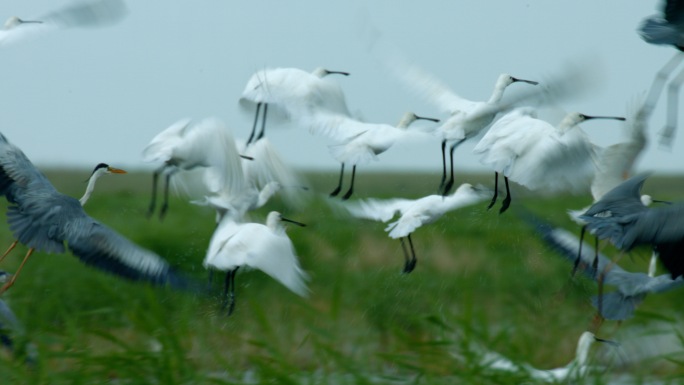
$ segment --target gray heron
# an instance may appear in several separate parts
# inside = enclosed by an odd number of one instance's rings
[[[678,50],[672,58],[658,71],[650,89],[647,101],[650,110],[654,107],[667,80],[675,69],[679,66],[684,58],[684,1],[678,0],[666,0],[660,13],[644,19],[639,27],[638,31],[643,40],[650,44],[674,46]],[[669,82],[668,93],[666,125],[660,133],[661,144],[671,146],[676,128],[678,117],[678,99],[679,89],[684,79],[684,68]]]
[[[168,284],[178,287],[184,287],[187,283],[185,279],[174,272],[164,259],[153,252],[140,247],[116,232],[86,214],[79,200],[60,193],[55,189],[45,176],[36,168],[19,148],[9,142],[4,135],[0,134],[0,194],[4,195],[8,202],[7,220],[15,239],[29,248],[19,267],[11,279],[0,288],[0,294],[12,286],[26,262],[35,250],[50,253],[62,253],[68,250],[87,265],[133,280],[141,280],[156,284]],[[90,190],[95,178],[102,174],[99,170],[109,168],[105,165],[94,170],[89,183]]]
[[[575,263],[575,260],[579,254],[580,261],[577,265],[579,270],[591,279],[598,280],[598,272],[605,271],[603,284],[615,287],[615,291],[602,294],[602,317],[609,320],[621,321],[632,317],[636,308],[645,298],[649,294],[661,293],[679,288],[684,286],[684,276],[673,280],[669,273],[656,276],[639,272],[628,272],[607,257],[599,253],[596,265],[594,267],[595,255],[582,248],[578,238],[568,231],[544,222],[540,219],[527,215],[526,219],[534,225],[536,231],[544,241],[569,262]],[[598,296],[593,296],[591,300],[593,306],[598,308],[599,301]]]

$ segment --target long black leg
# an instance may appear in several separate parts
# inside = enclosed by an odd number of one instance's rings
[[[407,249],[404,241],[404,237],[400,237],[400,239],[401,245],[405,260],[405,264],[403,269],[402,272],[405,273],[409,268],[410,260],[411,258]]]
[[[594,238],[595,242],[594,247],[595,254],[594,255],[594,259],[592,265],[592,266],[595,272],[596,271],[598,270],[598,260],[599,260],[598,256],[599,238],[595,236]]]
[[[495,171],[494,186],[494,194],[490,203],[487,207],[487,210],[491,209],[496,202],[496,201],[498,197],[498,172]]]
[[[356,165],[353,165],[352,171],[350,188],[349,189],[342,198],[342,200],[348,200],[351,196],[353,193],[355,178]]]
[[[210,290],[212,286],[213,281],[213,277],[214,271],[211,269],[208,270],[208,275],[207,290]]]
[[[256,108],[255,116],[254,120],[252,130],[248,139],[245,145],[249,145],[253,140],[255,135],[257,123],[258,121],[259,113],[262,103],[258,102]]]
[[[500,214],[506,211],[510,205],[511,201],[511,196],[509,188],[509,182],[508,178],[504,175],[504,179],[506,190],[506,196],[502,202],[502,206],[499,212]]]
[[[337,196],[341,190],[343,181],[343,179],[345,164],[343,163],[341,164],[341,168],[338,185],[335,190],[330,193],[330,196],[333,197]]]
[[[236,267],[236,268],[227,272],[225,281],[224,290],[224,298],[222,307],[223,309],[228,308],[227,315],[229,316],[233,313],[235,305],[235,276],[237,271],[240,267]]]
[[[148,219],[153,214],[156,204],[156,200],[158,180],[159,175],[163,172],[166,167],[166,163],[153,172],[152,195],[150,204],[148,210],[147,215]]]
[[[256,140],[257,141],[263,138],[263,137],[265,133],[265,127],[267,115],[267,112],[268,104],[264,104],[264,111],[262,117],[262,122],[260,134],[258,136]]]
[[[575,275],[579,266],[581,259],[582,252],[583,240],[586,230],[586,225],[583,225],[581,228],[579,245],[578,252],[576,259],[574,263],[572,272],[571,277]]]
[[[447,141],[448,140],[444,139],[441,144],[442,159],[443,167],[443,172],[441,180],[438,191],[441,193],[443,191],[447,176],[446,154],[446,147]]]
[[[450,149],[450,175],[449,180],[444,187],[442,194],[444,196],[448,195],[454,183],[454,168],[453,155],[455,151],[455,149],[465,140],[463,139],[453,144]]]
[[[416,265],[417,261],[415,252],[410,233],[407,237],[409,242],[411,253],[411,259],[406,265],[404,269],[403,273],[407,274],[413,271]]]
[[[161,205],[159,216],[159,217],[161,221],[164,217],[168,208],[169,202],[168,204],[169,198],[169,190],[170,180],[173,174],[177,173],[177,169],[174,169],[169,172],[167,172],[165,179],[164,196],[164,200],[162,206]]]

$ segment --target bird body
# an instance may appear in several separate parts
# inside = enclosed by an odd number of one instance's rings
[[[395,239],[407,236],[421,226],[435,222],[447,212],[473,204],[484,199],[484,192],[476,189],[471,184],[465,183],[458,187],[454,193],[445,197],[438,195],[430,195],[416,200],[402,199],[379,200],[371,199],[348,206],[349,210],[354,216],[369,219],[387,222],[399,213],[400,217],[397,221],[390,223],[385,230],[391,238]]]
[[[143,160],[147,162],[162,162],[162,164],[153,174],[152,198],[148,212],[148,217],[154,211],[156,203],[156,194],[158,175],[165,174],[164,202],[160,212],[160,217],[164,217],[168,204],[168,192],[171,176],[180,170],[189,170],[197,168],[204,168],[203,181],[209,193],[216,193],[227,187],[232,176],[242,172],[242,164],[231,132],[222,120],[215,118],[208,118],[201,121],[194,123],[189,119],[183,119],[176,122],[155,136],[142,152]]]
[[[591,347],[595,341],[606,342],[616,344],[615,342],[605,340],[598,338],[591,332],[585,331],[580,336],[578,340],[575,358],[568,365],[561,367],[547,370],[543,369],[538,369],[526,363],[518,364],[511,361],[507,358],[497,353],[492,352],[486,353],[481,363],[491,369],[505,371],[513,371],[526,373],[535,380],[547,383],[573,383],[580,380],[585,377],[591,368],[589,364],[589,352]]]
[[[569,113],[556,127],[538,118],[531,107],[522,107],[514,110],[505,115],[496,122],[473,149],[474,153],[480,155],[480,162],[512,180],[533,190],[540,189],[555,191],[567,189],[576,190],[587,185],[594,173],[593,166],[597,151],[585,133],[576,125],[589,117],[579,113]]]
[[[404,273],[410,273],[415,267],[417,261],[411,235],[415,230],[423,225],[433,223],[449,211],[473,204],[485,198],[485,193],[464,182],[451,196],[431,195],[415,200],[402,199],[380,200],[368,200],[355,204],[351,204],[347,207],[351,214],[357,217],[387,222],[398,213],[402,214],[398,220],[389,224],[385,229],[391,238],[401,240],[405,258]],[[404,237],[408,240],[411,252],[408,252],[404,243]]]
[[[0,46],[6,46],[29,38],[61,29],[72,28],[102,26],[115,23],[123,19],[127,12],[126,6],[122,0],[97,0],[76,2],[35,19],[23,19],[16,16],[11,17],[5,22],[4,27],[0,32]]]
[[[253,223],[240,223],[230,216],[224,216],[219,223],[211,239],[203,264],[206,269],[215,269],[227,272],[225,292],[227,296],[230,286],[230,306],[228,314],[232,313],[234,305],[234,284],[235,274],[238,268],[243,267],[261,270],[300,296],[308,296],[308,291],[305,280],[309,277],[301,268],[292,243],[286,234],[281,222],[290,220],[283,218],[281,214],[276,212],[270,212],[265,224]]]
[[[534,225],[536,231],[546,243],[554,249],[569,262],[574,263],[579,254],[580,262],[577,268],[591,279],[597,280],[599,272],[606,271],[602,282],[606,285],[615,287],[615,291],[603,294],[602,301],[602,317],[611,320],[624,320],[632,317],[637,307],[648,295],[672,290],[684,286],[684,276],[673,280],[669,273],[656,276],[639,272],[628,272],[601,253],[597,253],[598,259],[595,270],[593,264],[595,256],[594,252],[589,252],[590,248],[585,245],[580,247],[580,240],[570,232],[561,228],[555,227],[536,218],[528,218]],[[598,296],[593,296],[591,300],[594,307],[598,307]]]

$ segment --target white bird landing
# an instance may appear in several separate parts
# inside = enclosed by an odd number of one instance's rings
[[[395,63],[395,72],[399,79],[422,97],[450,115],[435,132],[442,138],[441,146],[443,165],[442,179],[439,188],[443,195],[447,195],[454,183],[453,168],[453,154],[456,148],[465,141],[477,135],[485,128],[490,125],[501,108],[500,103],[506,88],[513,83],[520,82],[537,85],[538,82],[517,78],[505,73],[499,75],[490,98],[486,101],[471,101],[460,96],[439,79],[417,67],[406,64]],[[450,177],[447,182],[446,147],[450,142]]]
[[[300,267],[299,262],[292,243],[286,234],[281,222],[285,221],[302,226],[305,225],[282,217],[280,213],[274,211],[269,213],[265,225],[256,223],[239,223],[229,216],[224,216],[218,225],[211,239],[207,253],[203,263],[205,268],[226,271],[224,307],[229,304],[228,314],[232,313],[234,306],[235,275],[238,269],[243,266],[261,270],[300,296],[308,296],[308,290],[305,282],[309,277]]]
[[[596,155],[596,147],[577,124],[590,119],[605,119],[626,120],[620,117],[588,116],[577,112],[569,113],[556,127],[537,118],[535,110],[530,107],[519,107],[501,117],[489,130],[472,151],[480,156],[480,162],[492,168],[495,172],[495,180],[494,195],[488,208],[492,207],[496,201],[498,190],[498,174],[503,172],[506,188],[506,197],[499,212],[504,213],[511,203],[511,198],[508,181],[510,179],[532,190],[540,189],[553,191],[566,190],[576,190],[588,185],[590,179],[594,174],[594,159]]]
[[[123,19],[127,12],[126,6],[122,0],[96,0],[98,1],[77,2],[34,19],[24,19],[14,16],[9,18],[0,32],[0,46],[12,44],[29,38],[61,29],[81,27],[95,27],[113,24]]]
[[[417,120],[440,121],[437,119],[418,116],[410,112],[406,112],[396,127],[391,125],[366,123],[347,117],[338,116],[339,122],[336,126],[342,131],[349,132],[354,131],[358,133],[338,144],[329,146],[332,156],[341,163],[341,168],[338,187],[329,195],[333,197],[338,195],[342,187],[345,164],[353,164],[350,187],[341,199],[346,200],[353,194],[355,175],[357,165],[361,165],[377,159],[377,155],[386,151],[398,141],[425,134],[418,131],[410,131],[406,129]]]
[[[403,199],[379,200],[371,199],[347,205],[348,212],[357,217],[386,222],[393,218],[398,213],[402,214],[398,220],[389,224],[385,229],[393,239],[400,238],[405,258],[403,273],[410,273],[415,267],[417,261],[410,234],[423,225],[435,222],[447,212],[463,207],[471,205],[485,199],[488,193],[465,182],[450,196],[432,195],[415,200]],[[409,255],[403,238],[408,238],[411,254]]]
[[[315,111],[323,111],[336,114],[350,115],[346,103],[343,91],[337,83],[324,79],[328,75],[333,74],[350,75],[346,72],[329,70],[319,67],[310,73],[296,68],[272,68],[258,71],[251,76],[246,85],[239,102],[243,110],[255,110],[252,130],[247,142],[247,146],[264,136],[268,109],[269,105],[275,107],[280,115],[284,114],[287,118],[300,119],[309,115]],[[256,130],[260,111],[263,106],[262,119],[260,133],[256,135]]]
[[[157,182],[160,174],[165,174],[164,201],[160,210],[160,219],[164,216],[168,207],[169,184],[172,176],[180,170],[190,170],[196,168],[205,168],[204,183],[210,193],[216,193],[225,187],[231,176],[241,171],[242,167],[232,134],[223,122],[216,118],[208,118],[194,124],[190,119],[183,119],[173,124],[154,137],[142,152],[143,160],[147,162],[164,162],[161,166],[154,171],[153,176],[152,197],[148,212],[148,217],[154,212],[156,201]]]

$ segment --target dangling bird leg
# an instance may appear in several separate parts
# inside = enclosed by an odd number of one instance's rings
[[[499,212],[501,214],[505,212],[509,207],[511,202],[511,196],[509,186],[509,182],[508,177],[504,176],[505,185],[506,189],[506,196],[502,202],[502,206]]]
[[[2,262],[9,253],[15,248],[18,243],[18,240],[15,240],[9,247],[6,251],[0,258],[0,262]]]
[[[167,166],[168,165],[164,164],[153,172],[152,195],[151,201],[148,210],[147,215],[148,219],[153,214],[156,204],[156,200],[158,180],[159,175],[164,171]]]
[[[348,200],[351,196],[353,193],[355,178],[356,165],[353,165],[351,179],[351,184],[349,189],[342,198],[342,200]]]
[[[264,111],[262,116],[262,120],[261,131],[256,140],[257,141],[263,138],[263,137],[265,133],[265,128],[267,113],[268,104],[264,104]]]
[[[248,139],[246,143],[246,147],[247,146],[252,143],[253,140],[256,132],[256,128],[258,120],[259,114],[260,109],[262,104],[260,101],[256,106],[255,118],[254,119],[252,130]]]
[[[168,208],[169,194],[169,190],[170,180],[173,174],[174,174],[179,170],[175,169],[174,169],[172,170],[166,174],[165,181],[164,196],[164,200],[160,210],[159,217],[161,221],[164,217]]]
[[[487,210],[491,209],[495,203],[498,197],[498,172],[495,171],[494,186],[494,194],[490,203],[487,207]]]
[[[334,197],[338,195],[341,190],[343,181],[343,179],[345,164],[343,163],[341,164],[341,168],[338,185],[330,194],[330,197]]]
[[[12,286],[19,275],[25,264],[30,256],[31,256],[35,249],[34,248],[30,248],[24,258],[20,265],[9,281],[5,283],[1,288],[0,286],[0,296]]]

